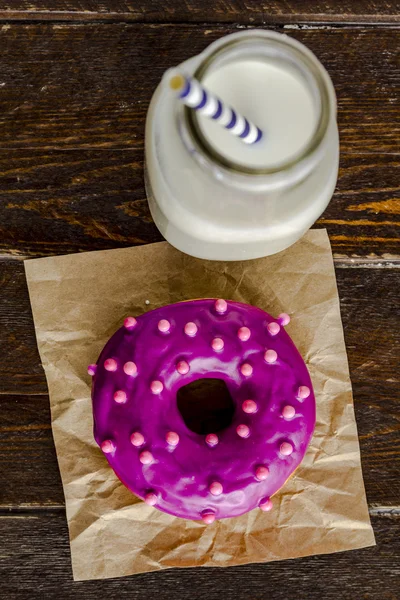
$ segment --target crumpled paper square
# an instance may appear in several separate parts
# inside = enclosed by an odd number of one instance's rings
[[[274,256],[243,262],[216,262],[200,260],[181,253],[165,242],[146,246],[46,258],[24,261],[39,350],[49,387],[53,433],[65,496],[74,580],[116,577],[173,567],[224,566],[270,561],[353,549],[374,545],[361,471],[359,447],[334,268],[328,236],[325,230],[311,230],[295,245]],[[313,439],[302,464],[274,498],[274,509],[268,513],[255,510],[241,517],[221,520],[211,525],[175,518],[145,504],[130,493],[116,477],[93,439],[90,391],[91,379],[87,374],[87,365],[96,360],[104,344],[127,315],[137,315],[165,304],[202,297],[221,297],[256,305],[272,314],[289,313],[292,319],[287,329],[308,365],[317,399],[317,422]]]

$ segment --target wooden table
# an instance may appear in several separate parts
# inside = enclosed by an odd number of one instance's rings
[[[400,548],[399,339],[399,223],[400,203],[396,196],[399,181],[398,79],[398,18],[395,0],[331,0],[287,1],[199,0],[7,0],[0,4],[0,324],[0,598],[94,598],[234,600],[295,599],[400,599],[399,552]],[[25,258],[143,244],[161,240],[149,214],[143,183],[143,143],[144,121],[151,94],[164,70],[199,51],[225,33],[256,26],[284,32],[307,44],[325,64],[337,89],[341,143],[341,167],[337,190],[330,205],[315,226],[328,228],[334,254],[344,327],[353,384],[365,483],[377,547],[335,555],[225,569],[194,569],[172,570],[116,580],[76,583],[72,581],[63,495],[52,438],[46,382],[38,355],[23,266]]]

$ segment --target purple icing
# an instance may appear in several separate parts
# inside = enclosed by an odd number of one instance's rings
[[[106,439],[113,442],[116,450],[105,455],[110,465],[123,483],[140,498],[155,501],[156,508],[182,518],[209,520],[238,516],[263,504],[280,488],[301,462],[312,436],[315,424],[315,399],[309,374],[305,364],[283,326],[275,336],[268,332],[268,324],[276,321],[267,313],[253,306],[229,301],[225,313],[217,312],[213,298],[173,304],[154,310],[138,317],[134,328],[121,327],[108,341],[99,358],[93,379],[92,395],[95,439],[100,446]],[[200,378],[216,378],[225,381],[235,405],[233,420],[229,426],[218,432],[218,445],[206,444],[206,437],[188,429],[177,406],[176,394],[180,387]],[[247,400],[255,400],[257,412],[246,413],[241,406]],[[140,446],[133,445],[129,439],[135,431],[143,435],[144,443]],[[263,360],[267,349],[275,350],[278,357],[272,364]],[[138,369],[135,375],[126,374],[123,367],[126,362],[134,362]],[[252,335],[245,342],[239,338],[238,332],[241,327],[248,327]],[[295,407],[294,417],[286,420],[281,412],[287,405]],[[167,444],[166,437],[170,431],[180,436],[177,445]],[[116,371],[106,370],[103,363],[112,357],[117,363]],[[298,398],[299,386],[307,386],[311,393],[306,399]],[[198,330],[193,337],[185,333],[186,323],[194,323]],[[283,455],[279,450],[285,442],[294,446],[291,455]],[[236,428],[245,424],[250,430],[248,437],[239,437]],[[224,491],[217,495],[210,493],[210,486],[219,481]],[[221,338],[225,344],[222,350],[213,350],[212,343],[214,338]],[[119,403],[114,400],[116,391],[125,391],[127,402]],[[190,368],[187,373],[179,373],[176,365],[181,361],[187,362]],[[159,331],[158,324],[164,318],[171,324],[168,332]],[[262,481],[255,476],[262,466],[268,467],[268,474]],[[150,386],[156,381],[163,384],[162,392],[154,394]],[[241,368],[244,363],[254,368],[250,376],[242,375]],[[153,460],[147,464],[141,463],[142,452],[151,453]]]

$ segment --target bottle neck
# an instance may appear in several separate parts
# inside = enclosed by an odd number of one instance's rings
[[[243,64],[243,85],[249,82],[247,66],[256,64],[266,68],[266,72],[257,70],[263,76],[268,74],[268,68],[283,75],[274,88],[268,78],[269,87],[262,81],[253,80],[247,96],[250,111],[257,112],[257,101],[259,105],[258,119],[262,120],[266,116],[266,143],[269,147],[257,149],[260,160],[254,161],[254,166],[248,159],[246,164],[238,162],[222,147],[214,144],[215,138],[206,135],[196,111],[186,108],[179,107],[178,112],[179,131],[187,149],[195,161],[214,178],[228,185],[241,188],[259,190],[277,190],[294,185],[309,175],[324,155],[331,121],[335,122],[335,98],[332,84],[323,67],[310,51],[296,41],[280,34],[255,30],[232,35],[211,45],[199,58],[192,74],[201,81],[205,82],[211,73],[217,82],[223,80],[224,69]],[[280,111],[280,94],[284,105],[286,91],[285,78],[289,80],[296,78],[313,103],[313,120],[309,125],[304,145],[296,150],[296,129],[303,116],[291,98]],[[267,159],[279,155],[278,148],[282,151],[282,142],[288,139],[287,160],[272,164]],[[250,150],[253,154],[246,154],[249,150],[242,141],[234,140],[243,149],[242,156],[254,156],[254,150]],[[281,140],[275,123],[280,118],[283,123]],[[229,139],[226,147],[230,150],[230,134],[223,132]],[[234,104],[235,96],[231,94],[230,103]],[[264,103],[269,108],[265,110],[268,114],[263,114]],[[267,151],[264,165],[263,150]],[[271,109],[271,98],[276,100]],[[292,145],[296,151],[290,155]],[[289,111],[286,118],[283,110]],[[264,102],[266,94],[270,97]],[[253,114],[247,115],[254,120]],[[285,124],[288,131],[284,132]],[[228,84],[227,95],[230,90]]]

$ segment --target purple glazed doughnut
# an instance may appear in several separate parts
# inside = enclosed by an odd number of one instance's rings
[[[283,326],[290,320],[286,313],[275,319],[259,308],[231,301],[203,299],[169,305],[125,321],[123,326],[107,342],[96,365],[90,365],[89,372],[93,377],[92,396],[95,438],[111,466],[124,485],[148,504],[176,516],[210,523],[217,519],[238,516],[258,507],[267,512],[273,506],[269,498],[281,488],[302,460],[311,439],[315,424],[315,399],[309,374],[304,362]],[[180,388],[197,379],[219,379],[225,382],[234,404],[232,423],[221,430],[199,434],[188,428],[178,408],[177,393]]]

